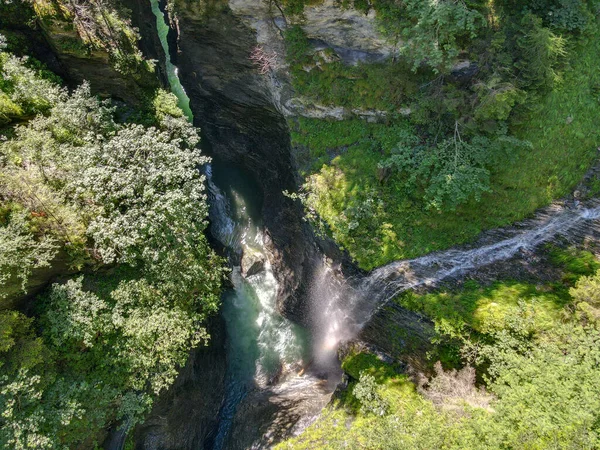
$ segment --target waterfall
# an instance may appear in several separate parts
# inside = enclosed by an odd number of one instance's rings
[[[327,318],[323,317],[323,309],[312,313],[317,316],[316,321],[323,324],[318,342],[319,350],[326,354],[341,342],[350,340],[355,337],[376,311],[387,302],[402,292],[421,286],[429,286],[451,277],[510,258],[523,251],[529,251],[560,236],[577,240],[600,218],[600,206],[567,208],[558,204],[539,212],[534,219],[503,230],[495,230],[484,234],[484,239],[493,242],[468,249],[452,249],[409,260],[397,261],[376,269],[367,276],[359,280],[350,280],[342,285],[332,275],[332,270],[323,270],[323,279],[320,284],[336,290],[335,296],[329,295],[329,300],[325,308]]]
[[[600,218],[600,207],[569,209],[557,207],[539,215],[536,219],[520,226],[487,235],[488,241],[477,248],[448,250],[412,260],[395,262],[382,267],[363,277],[345,280],[335,263],[324,258],[313,271],[314,277],[308,290],[312,348],[310,352],[306,351],[307,333],[278,314],[276,306],[277,283],[265,248],[263,228],[253,195],[263,195],[257,187],[245,185],[239,180],[251,178],[244,174],[236,174],[236,169],[216,162],[205,168],[210,204],[210,232],[227,250],[232,268],[231,277],[232,289],[224,293],[222,311],[227,333],[227,358],[226,391],[218,416],[218,426],[213,434],[212,449],[222,449],[231,435],[237,408],[245,400],[273,401],[271,405],[298,404],[305,399],[306,409],[291,412],[293,419],[270,423],[268,435],[276,427],[289,427],[299,431],[310,422],[329,398],[320,392],[331,394],[340,374],[337,350],[339,343],[353,339],[378,308],[400,292],[423,285],[432,285],[446,278],[511,257],[520,251],[534,248],[558,235],[575,234],[592,221]],[[168,27],[156,0],[150,0],[157,22],[158,33],[166,56],[165,64],[170,85],[187,117],[192,120],[189,100],[178,78],[177,68],[170,62],[167,38]],[[248,258],[256,263],[256,271],[241,270]],[[258,390],[268,391],[269,397],[251,397]],[[312,374],[305,374],[305,366],[310,366]]]

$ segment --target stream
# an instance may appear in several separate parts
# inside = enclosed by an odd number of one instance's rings
[[[236,408],[247,392],[255,387],[264,388],[287,374],[300,371],[306,361],[307,352],[306,331],[282,317],[276,310],[277,283],[264,250],[263,234],[260,224],[260,216],[256,206],[259,200],[252,195],[256,190],[240,170],[226,165],[207,167],[207,177],[210,194],[211,212],[211,233],[229,250],[232,266],[231,281],[234,288],[223,294],[222,314],[226,323],[227,335],[227,358],[226,393],[219,414],[217,431],[212,449],[218,450],[222,448],[233,421]],[[257,273],[244,276],[238,261],[241,257],[250,258],[263,266]]]

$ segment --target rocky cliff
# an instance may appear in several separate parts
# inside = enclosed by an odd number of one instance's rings
[[[299,204],[283,194],[286,190],[292,192],[297,188],[296,170],[290,146],[289,131],[276,97],[279,91],[273,88],[278,79],[261,74],[249,57],[257,44],[255,31],[222,1],[214,4],[183,0],[176,3],[175,14],[171,16],[173,32],[172,41],[176,42],[177,53],[171,56],[179,69],[181,82],[190,98],[190,107],[194,113],[195,123],[202,131],[205,144],[210,146],[210,154],[216,159],[240,165],[251,174],[263,193],[262,213],[270,256],[280,288],[279,305],[281,311],[298,322],[307,324],[307,318],[303,315],[305,295],[312,278],[316,260],[321,254],[312,232],[302,218],[303,213]]]
[[[385,119],[386,111],[351,109],[340,106],[326,106],[313,99],[308,99],[296,94],[290,86],[289,66],[286,61],[284,38],[284,31],[291,26],[299,25],[309,40],[312,52],[322,55],[327,60],[337,60],[349,65],[354,65],[360,62],[381,62],[398,54],[396,45],[382,35],[377,24],[375,10],[361,11],[333,0],[327,0],[320,2],[309,2],[301,14],[290,14],[278,1],[246,0],[230,0],[228,5],[233,14],[255,32],[257,46],[272,59],[267,77],[269,84],[273,102],[284,116],[289,117],[299,116],[340,120],[344,118],[356,116],[373,121]],[[305,70],[320,70],[320,67],[306,67]]]

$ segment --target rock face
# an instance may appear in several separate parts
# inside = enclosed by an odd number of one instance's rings
[[[274,2],[266,2],[262,0],[229,0],[228,5],[231,11],[237,18],[254,31],[256,36],[253,45],[259,45],[269,54],[276,55],[276,62],[268,78],[268,85],[273,102],[284,116],[298,116],[339,120],[350,117],[360,117],[370,121],[384,120],[386,115],[384,111],[359,110],[321,105],[312,100],[296,96],[290,86],[288,69],[285,59],[285,49],[283,39],[285,28],[294,24],[301,26],[310,41],[315,52],[321,52],[326,49],[334,50],[336,58],[347,64],[356,64],[360,62],[380,62],[398,54],[397,46],[385,38],[378,30],[374,9],[365,13],[350,7],[343,7],[334,0],[327,0],[315,5],[306,5],[302,18],[294,17],[286,17]]]
[[[314,420],[330,400],[335,386],[329,386],[325,381],[312,377],[295,377],[283,383],[264,389],[257,389],[249,393],[238,406],[232,426],[231,433],[225,443],[225,449],[232,450],[267,448],[300,432]]]
[[[225,333],[224,322],[220,316],[215,316],[208,330],[211,336],[210,345],[193,350],[186,365],[182,370],[173,386],[157,400],[148,419],[135,430],[136,449],[157,450],[194,449],[211,448],[211,433],[215,430],[217,417],[225,387],[226,360],[224,351],[225,343]]]
[[[72,86],[77,86],[85,81],[89,82],[93,92],[122,100],[131,105],[140,105],[148,92],[160,86],[159,78],[165,80],[164,67],[159,61],[155,73],[145,69],[145,65],[141,65],[134,70],[119,70],[110,57],[108,51],[98,48],[90,50],[83,46],[80,36],[73,25],[73,20],[68,14],[64,16],[50,14],[36,20],[37,33],[43,35],[52,53],[58,62],[55,66],[60,66],[59,74]],[[150,29],[154,28],[154,35],[157,40],[154,17],[146,2],[139,0],[122,0],[121,3],[131,12],[132,24],[142,30],[145,36],[151,36]],[[143,39],[139,44],[140,49],[146,58],[164,62],[164,55],[160,54],[161,47],[151,40]],[[35,0],[31,2],[37,10],[44,10],[47,4],[40,0]],[[57,1],[55,5],[57,11],[61,11],[62,7]],[[109,42],[114,46],[119,47],[118,37],[115,42]],[[42,54],[42,62],[51,59]]]
[[[360,61],[372,62],[381,60],[396,54],[396,48],[378,32],[375,20],[375,10],[370,10],[367,14],[350,7],[342,7],[339,2],[332,0],[326,0],[319,4],[307,6],[304,11],[305,22],[301,25],[308,37],[322,42],[328,47],[334,49],[345,62],[354,63]]]
[[[362,330],[357,339],[360,342],[364,342],[370,347],[374,347],[394,360],[402,362],[414,370],[426,372],[429,364],[426,360],[427,351],[432,349],[431,339],[434,335],[434,325],[430,320],[420,315],[407,310],[393,303],[390,303],[376,312]]]
[[[181,1],[178,5],[175,26],[178,33],[176,63],[179,69],[181,82],[190,98],[190,106],[195,116],[195,124],[201,128],[206,148],[215,159],[239,165],[249,172],[263,193],[262,214],[269,258],[279,285],[279,309],[298,322],[303,322],[302,308],[297,306],[312,275],[313,261],[319,254],[311,231],[302,219],[301,205],[282,194],[286,190],[292,192],[296,190],[295,166],[291,154],[289,133],[286,122],[274,103],[269,79],[259,74],[249,57],[256,43],[255,34],[225,6],[208,11],[200,10],[197,2]]]

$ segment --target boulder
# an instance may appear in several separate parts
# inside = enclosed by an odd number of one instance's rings
[[[265,267],[265,255],[259,252],[254,251],[247,249],[245,249],[242,256],[241,263],[241,271],[242,275],[246,278],[254,275],[264,271]]]

